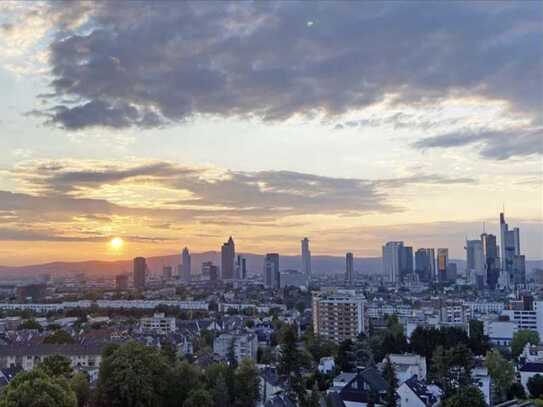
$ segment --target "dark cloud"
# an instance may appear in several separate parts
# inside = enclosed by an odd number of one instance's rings
[[[151,127],[184,120],[198,114],[255,116],[267,120],[281,120],[298,113],[322,112],[333,115],[381,101],[386,95],[394,94],[399,102],[431,102],[453,93],[507,100],[514,110],[540,119],[543,46],[541,39],[543,10],[537,2],[289,2],[244,3],[188,2],[124,2],[120,14],[117,1],[92,3],[94,10],[83,10],[92,16],[80,31],[74,31],[75,20],[81,18],[81,10],[59,14],[58,8],[82,7],[67,3],[53,3],[52,8],[61,31],[51,45],[52,87],[56,99],[70,98],[78,101],[73,106],[59,105],[48,115],[51,122],[68,129],[102,126],[121,128],[130,126]]]
[[[502,131],[472,131],[468,130],[449,133],[431,137],[424,138],[414,143],[414,147],[422,150],[436,148],[441,148],[458,147],[475,144],[481,144],[480,154],[485,158],[503,160],[516,156],[527,156],[535,154],[543,154],[543,127],[530,129],[510,129]]]

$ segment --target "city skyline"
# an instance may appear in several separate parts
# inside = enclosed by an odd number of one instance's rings
[[[541,42],[543,10],[534,2],[319,3],[283,2],[264,5],[229,3],[218,8],[205,3],[188,3],[185,8],[166,3],[126,3],[122,14],[110,2],[43,3],[6,1],[0,3],[0,130],[0,240],[0,265],[26,265],[56,261],[113,260],[172,254],[187,246],[195,253],[218,249],[230,234],[245,253],[299,254],[302,237],[311,239],[311,255],[344,255],[348,250],[358,257],[379,257],[384,243],[399,240],[414,248],[449,248],[449,258],[464,258],[466,240],[478,239],[484,230],[501,238],[498,214],[504,205],[508,223],[519,228],[525,260],[543,259],[543,148],[541,80],[543,46]]]

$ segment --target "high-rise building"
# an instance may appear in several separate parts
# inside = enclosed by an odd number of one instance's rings
[[[203,277],[211,281],[216,281],[218,278],[218,266],[214,265],[212,261],[202,262],[202,268],[201,272]]]
[[[240,255],[238,255],[236,259],[235,268],[235,277],[234,275],[235,280],[244,280],[247,278],[247,274],[246,259]]]
[[[235,245],[233,240],[231,236],[230,236],[228,241],[223,244],[221,250],[221,280],[234,280],[234,266],[235,256]]]
[[[429,283],[434,282],[436,278],[435,263],[435,252],[433,248],[421,248],[416,251],[415,256],[415,270],[418,275],[421,282]]]
[[[306,236],[301,242],[302,267],[302,272],[304,272],[310,279],[311,273],[311,252],[309,248],[309,240]]]
[[[498,283],[499,277],[499,260],[498,249],[496,241],[496,236],[491,234],[483,233],[481,236],[481,240],[483,248],[483,254],[485,263],[485,267],[486,283],[488,288],[492,290],[496,289]]]
[[[509,230],[508,224],[506,223],[503,211],[500,215],[500,253],[502,280],[504,284],[508,287],[516,286],[525,284],[525,265],[523,266],[526,260],[518,258],[521,256],[520,249],[520,237],[519,228],[515,227],[513,230]]]
[[[173,275],[173,270],[172,266],[166,265],[167,266],[163,266],[163,271],[162,273],[163,279],[167,281],[172,279]]]
[[[186,247],[185,247],[182,252],[181,256],[182,260],[182,274],[181,276],[184,281],[191,281],[191,256],[188,248]]]
[[[269,253],[265,255],[264,266],[264,284],[266,288],[276,289],[280,289],[280,275],[279,258],[279,254],[275,253]]]
[[[129,282],[129,274],[123,273],[124,274],[120,274],[115,277],[115,284],[116,290],[122,291],[124,290],[128,290]]]
[[[439,283],[443,283],[447,282],[448,253],[448,248],[438,248],[437,253],[437,273],[438,277],[437,279]]]
[[[353,265],[354,261],[353,254],[349,251],[346,255],[346,266],[345,281],[347,285],[352,285],[353,279]]]
[[[482,289],[486,286],[485,263],[483,245],[482,240],[467,240],[465,248],[467,257],[466,266],[466,274],[468,282],[475,285],[478,289]]]
[[[394,284],[402,283],[405,276],[413,273],[413,256],[412,247],[406,247],[402,241],[394,241],[392,242],[387,242],[382,248],[382,253],[383,271],[387,281]]]
[[[143,257],[136,257],[133,261],[133,274],[134,288],[137,290],[144,290],[146,283],[146,276],[147,268],[146,259]]]
[[[314,292],[312,298],[312,307],[313,325],[314,333],[323,338],[339,343],[348,339],[355,340],[358,335],[366,332],[367,322],[367,314],[365,308],[365,299],[363,295],[358,293],[354,290],[325,290],[318,292]]]

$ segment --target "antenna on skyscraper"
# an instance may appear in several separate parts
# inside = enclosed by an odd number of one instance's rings
[[[483,234],[486,233],[485,227],[485,223],[483,220]]]

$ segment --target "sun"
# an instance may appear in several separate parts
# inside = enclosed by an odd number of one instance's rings
[[[124,243],[123,239],[119,237],[114,237],[116,238],[112,238],[109,243],[110,245],[113,249],[118,250],[122,248],[124,244]]]

